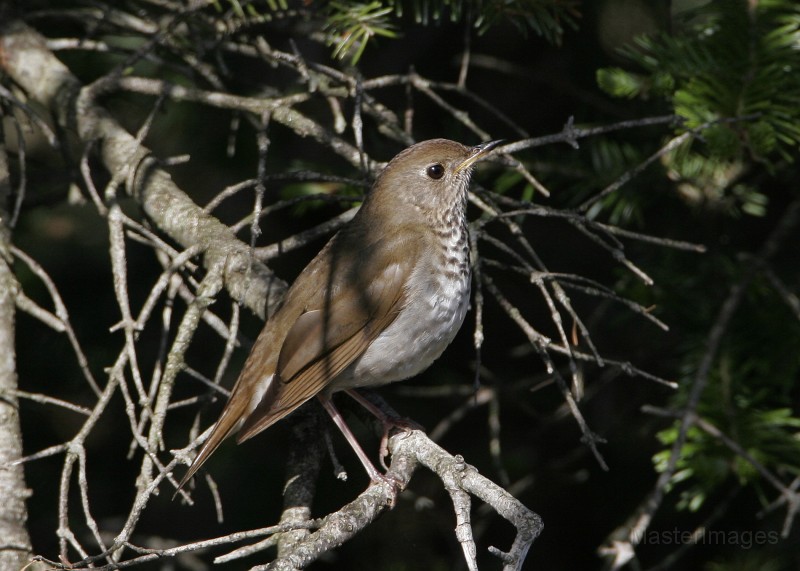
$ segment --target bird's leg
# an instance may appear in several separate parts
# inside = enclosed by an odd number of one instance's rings
[[[400,483],[394,479],[381,473],[375,468],[349,428],[341,415],[334,405],[329,395],[319,393],[318,397],[322,405],[331,417],[333,421],[342,433],[355,452],[369,476],[372,482],[383,482],[389,485],[395,495],[399,491]],[[392,498],[390,504],[394,505],[394,498]]]
[[[380,421],[383,427],[383,434],[381,439],[379,460],[383,468],[389,470],[384,459],[389,454],[388,447],[388,440],[391,429],[396,428],[404,431],[419,430],[424,430],[424,427],[409,419],[396,416],[389,413],[368,399],[355,389],[349,389],[344,391],[360,404]]]

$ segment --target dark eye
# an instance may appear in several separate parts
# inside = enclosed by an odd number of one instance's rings
[[[432,165],[428,166],[426,172],[429,177],[436,180],[441,179],[445,172],[443,165],[437,163]]]

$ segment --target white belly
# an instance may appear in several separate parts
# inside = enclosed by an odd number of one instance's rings
[[[427,279],[410,280],[422,284],[408,292],[406,305],[396,319],[336,381],[334,390],[385,384],[409,378],[428,368],[443,352],[456,335],[462,324],[469,305],[470,289],[470,275],[459,275],[456,280],[438,276],[433,276],[428,272]]]

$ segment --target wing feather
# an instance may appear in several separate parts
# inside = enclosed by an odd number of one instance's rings
[[[282,383],[272,398],[263,400],[243,424],[237,438],[239,442],[249,439],[287,415],[322,391],[363,353],[372,342],[396,317],[403,305],[405,297],[404,285],[411,266],[407,263],[393,263],[386,266],[367,287],[357,290],[357,295],[339,296],[325,307],[309,311],[298,317],[286,337],[279,356],[276,374]]]
[[[301,274],[287,294],[284,305],[270,318],[250,354],[222,414],[180,484],[185,484],[227,436],[239,429],[238,442],[250,438],[289,414],[305,402],[328,387],[330,383],[361,355],[379,334],[391,324],[405,303],[406,291],[404,287],[425,244],[419,228],[407,228],[390,239],[381,228],[381,238],[372,241],[369,237],[374,229],[367,223],[347,227],[334,237]],[[358,256],[345,258],[340,254],[347,251],[359,252]],[[344,290],[355,291],[357,295],[333,295]],[[398,240],[399,235],[416,236],[415,240]],[[281,332],[291,323],[285,336]],[[255,398],[261,399],[255,407],[253,402]]]

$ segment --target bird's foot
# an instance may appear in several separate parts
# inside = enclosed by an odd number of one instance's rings
[[[386,407],[382,407],[372,401],[358,391],[353,389],[345,391],[355,400],[380,421],[383,427],[383,434],[381,440],[379,452],[379,458],[381,466],[388,471],[388,467],[384,459],[389,455],[388,444],[389,438],[393,429],[408,432],[415,430],[420,430],[424,432],[424,427],[417,423],[407,418],[401,417]]]
[[[404,483],[398,478],[390,474],[383,474],[375,470],[374,474],[370,474],[370,477],[372,485],[383,485],[389,489],[389,496],[387,500],[387,504],[390,509],[395,506],[398,494],[405,488]]]
[[[379,460],[382,467],[388,471],[388,467],[384,459],[389,455],[388,443],[389,438],[393,429],[406,433],[415,430],[425,431],[424,427],[411,419],[398,417],[385,417],[380,419],[383,426],[383,433],[380,444],[379,455]]]

